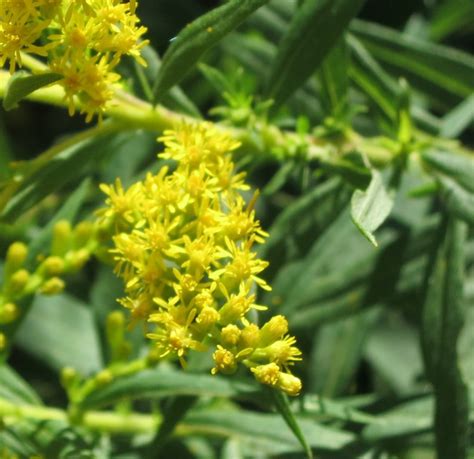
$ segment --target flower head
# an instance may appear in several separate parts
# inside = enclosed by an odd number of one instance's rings
[[[63,77],[59,82],[64,88],[66,101],[71,115],[75,112],[77,105],[86,116],[86,121],[90,121],[95,114],[101,116],[111,101],[120,77],[115,71],[123,55],[131,56],[143,65],[147,64],[140,55],[141,49],[149,42],[141,39],[147,29],[141,25],[136,14],[137,1],[104,0],[4,0],[0,9],[0,67],[8,61],[11,73],[22,64],[21,53],[28,53],[46,58],[50,70],[59,74]]]
[[[231,153],[239,145],[208,123],[183,125],[174,131],[166,131],[161,140],[165,142],[165,151],[159,156],[175,162],[175,167],[163,167],[156,175],[148,174],[145,179],[124,189],[118,180],[114,186],[102,185],[102,189],[107,196],[107,207],[99,212],[99,217],[110,229],[114,246],[110,251],[116,263],[115,271],[124,281],[126,297],[119,301],[131,310],[133,320],[145,319],[151,329],[147,335],[155,344],[160,356],[175,356],[184,364],[187,352],[214,347],[212,373],[233,374],[240,363],[249,367],[259,381],[281,388],[289,393],[297,392],[289,382],[278,385],[282,374],[289,374],[288,367],[301,358],[293,337],[287,336],[288,324],[282,316],[277,316],[261,328],[249,322],[248,314],[251,309],[267,309],[256,303],[256,288],[270,289],[261,275],[268,263],[258,258],[255,248],[267,235],[262,229],[251,204],[247,205],[240,191],[249,187],[244,183],[245,174],[236,172]]]

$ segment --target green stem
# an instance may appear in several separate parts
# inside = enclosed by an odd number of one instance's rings
[[[81,421],[81,426],[94,431],[108,433],[117,433],[132,435],[143,433],[154,433],[162,420],[157,416],[145,415],[136,413],[124,414],[113,412],[90,411],[85,414]],[[18,420],[25,419],[31,419],[48,421],[53,420],[69,423],[69,418],[66,411],[58,408],[47,407],[27,404],[22,405],[14,404],[6,400],[0,398],[0,418],[4,419],[5,423],[13,423]]]
[[[336,153],[343,153],[357,149],[360,138],[356,135],[349,136],[344,141],[337,143],[331,140],[317,138],[311,135],[304,137],[294,132],[285,131],[262,122],[256,126],[252,132],[246,129],[235,128],[216,123],[215,126],[241,142],[245,147],[261,159],[265,158],[272,159],[276,150],[282,152],[283,158],[293,156],[292,146],[304,143],[306,156],[309,160],[314,159],[325,161],[330,160],[336,149]],[[122,129],[143,129],[160,132],[166,129],[172,129],[184,122],[191,123],[202,122],[187,115],[174,112],[160,105],[154,106],[123,91],[117,91],[106,112],[107,116],[122,122]],[[30,94],[27,99],[38,102],[67,108],[63,88],[58,84],[42,88]],[[376,164],[385,164],[390,160],[392,153],[382,148],[378,148],[369,153],[372,157],[372,161]],[[0,71],[0,98],[4,97],[8,80],[10,76],[7,71]],[[257,139],[254,132],[258,133]]]

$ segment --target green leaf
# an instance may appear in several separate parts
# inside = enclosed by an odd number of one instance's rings
[[[324,99],[327,113],[338,119],[349,121],[344,118],[347,114],[348,105],[348,97],[349,81],[347,69],[349,65],[349,57],[345,39],[341,38],[337,44],[331,50],[322,63],[319,74],[319,78],[322,84],[322,95]]]
[[[302,400],[298,400],[295,404],[299,404],[305,413],[312,414],[324,420],[337,420],[347,422],[356,423],[364,425],[378,423],[378,417],[361,411],[352,406],[352,400],[345,399],[333,400],[313,394],[307,394],[302,396]]]
[[[275,220],[269,231],[270,237],[261,249],[264,256],[271,260],[279,260],[280,264],[285,265],[288,261],[305,253],[314,242],[315,234],[320,234],[327,226],[327,221],[332,221],[335,217],[345,206],[349,198],[348,190],[342,186],[340,180],[335,178],[323,183],[285,207]],[[272,262],[267,272],[272,272]],[[294,225],[294,221],[298,221],[298,226]]]
[[[434,44],[377,24],[360,20],[353,20],[350,28],[376,58],[393,66],[399,71],[403,71],[405,78],[413,75],[426,84],[441,88],[448,93],[462,98],[470,96],[474,90],[474,56],[456,49]],[[429,88],[419,86],[419,89],[424,89],[429,94]]]
[[[310,373],[310,391],[329,397],[334,397],[343,394],[351,382],[355,373],[359,367],[361,361],[365,343],[380,314],[380,309],[370,309],[322,326],[318,329],[313,344],[313,351],[311,356]]]
[[[150,46],[147,46],[142,49],[141,54],[147,63],[147,67],[144,68],[135,62],[138,78],[142,86],[143,93],[149,101],[153,101],[153,91],[151,87],[153,81],[161,68],[162,63],[160,57],[154,48]],[[184,92],[179,86],[175,86],[168,92],[166,94],[162,100],[164,105],[172,109],[189,115],[200,119],[202,116],[199,109],[189,97]]]
[[[172,395],[211,396],[252,398],[262,390],[256,383],[239,380],[235,378],[229,378],[200,374],[194,374],[169,368],[158,368],[151,370],[147,370],[135,375],[124,377],[116,380],[106,387],[99,389],[87,397],[84,401],[83,408],[89,408],[111,404],[124,398],[136,399],[147,398],[161,398]]]
[[[225,4],[203,15],[187,26],[181,31],[166,52],[163,58],[162,65],[157,75],[153,89],[155,102],[162,99],[167,90],[179,82],[186,74],[199,60],[203,53],[219,42],[222,38],[238,26],[251,14],[270,0],[231,0]]]
[[[91,310],[84,303],[66,293],[52,297],[46,297],[40,296],[36,298],[30,311],[23,322],[16,336],[16,343],[29,353],[33,355],[54,370],[58,371],[67,366],[71,366],[85,375],[102,369],[102,362],[98,337]]]
[[[469,127],[473,127],[474,119],[474,95],[471,95],[443,117],[442,122],[441,130],[440,134],[445,137],[452,138],[458,137],[463,131]]]
[[[433,398],[430,396],[425,396],[418,399],[403,403],[386,412],[380,413],[377,417],[377,421],[365,427],[362,433],[362,438],[369,443],[376,443],[392,439],[405,437],[414,435],[432,430],[433,408]],[[445,456],[450,458],[452,456]]]
[[[474,226],[474,194],[467,191],[455,181],[448,177],[440,176],[438,179],[441,185],[442,190],[441,193],[441,197],[445,205],[450,211],[461,219]]]
[[[355,224],[362,234],[377,248],[378,244],[373,233],[385,220],[389,215],[392,209],[394,203],[392,198],[384,185],[381,174],[377,171],[373,170],[372,175],[372,179],[369,186],[365,191],[359,190],[355,190],[351,202],[351,215]]]
[[[401,395],[408,395],[417,389],[417,380],[423,371],[423,367],[419,345],[419,336],[412,326],[397,316],[386,313],[383,321],[380,320],[369,336],[364,351],[364,357],[381,381],[395,393]],[[417,284],[421,283],[422,278],[418,278]]]
[[[6,111],[10,110],[16,107],[19,101],[20,101],[36,90],[53,83],[63,78],[62,75],[55,73],[45,73],[34,75],[32,75],[25,71],[19,71],[10,77],[8,83],[3,101],[3,106]]]
[[[466,34],[474,30],[474,25],[472,19],[474,16],[474,3],[470,0],[458,0],[454,1],[437,3],[434,13],[429,23],[429,37],[435,41],[441,41],[454,34]]]
[[[28,261],[34,263],[40,253],[44,252],[50,243],[54,226],[59,220],[67,220],[71,222],[75,220],[89,193],[91,184],[91,179],[86,177],[68,198],[47,225],[43,227],[28,246]]]
[[[0,397],[12,402],[19,404],[23,403],[36,405],[41,404],[41,400],[34,390],[9,366],[6,364],[0,364]]]
[[[289,404],[288,397],[280,391],[272,389],[269,389],[272,398],[274,402],[275,406],[277,410],[285,421],[288,426],[292,431],[300,443],[304,450],[308,459],[312,459],[313,455],[311,450],[291,409]]]
[[[468,439],[468,391],[458,365],[458,341],[465,319],[465,307],[463,291],[464,275],[464,258],[467,229],[466,224],[449,215],[442,223],[439,234],[439,243],[428,266],[426,277],[426,285],[422,315],[422,347],[427,374],[433,384],[435,393],[435,416],[434,421],[437,451],[440,458],[461,459],[466,458]]]
[[[10,145],[10,141],[6,130],[4,124],[2,117],[0,115],[0,185],[2,180],[8,178],[9,174],[8,165],[13,159],[13,155],[12,150]]]
[[[445,175],[450,177],[460,184],[464,188],[474,194],[474,156],[471,155],[457,154],[453,152],[436,150],[428,150],[422,153],[423,160],[431,167]]]
[[[57,155],[38,171],[22,184],[0,213],[0,219],[11,221],[17,218],[39,202],[48,195],[56,191],[67,184],[76,183],[83,176],[96,170],[97,163],[106,156],[113,152],[117,153],[134,143],[134,137],[128,133],[124,134],[107,135],[83,141],[66,149]],[[21,177],[21,163],[17,172]]]
[[[326,56],[341,37],[350,20],[356,15],[364,3],[364,0],[306,0],[296,11],[293,17],[288,31],[281,41],[276,59],[273,64],[270,73],[268,95],[274,99],[277,107],[289,96],[295,91],[317,70]]]
[[[350,77],[356,84],[376,105],[389,121],[393,124],[397,119],[398,102],[400,95],[400,88],[396,80],[383,69],[366,48],[353,34],[348,34],[347,40],[351,53],[349,72]],[[433,134],[438,134],[441,127],[439,119],[435,117],[418,105],[412,105],[410,114],[415,121],[417,125]]]
[[[422,153],[422,159],[431,170],[441,186],[441,198],[446,206],[457,216],[469,223],[474,224],[474,159],[470,156],[466,154],[459,154],[437,150],[429,150]]]
[[[194,411],[190,413],[179,427],[178,432],[190,434],[194,431],[201,433],[206,432],[214,435],[239,439],[243,449],[245,457],[254,457],[256,450],[260,454],[275,455],[301,451],[301,446],[280,415],[255,413],[255,412],[219,409],[219,410]],[[355,439],[353,434],[334,428],[324,426],[306,419],[298,419],[302,432],[309,442],[309,446],[316,449],[336,451],[348,446]]]

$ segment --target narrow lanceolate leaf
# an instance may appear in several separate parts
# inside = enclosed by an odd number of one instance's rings
[[[474,91],[474,58],[470,54],[451,48],[431,43],[380,25],[360,20],[356,20],[351,23],[351,29],[375,57],[404,73],[412,75],[422,82],[423,89],[429,90],[427,85],[441,88],[448,93],[461,97],[468,97]]]
[[[474,118],[474,94],[464,100],[458,105],[444,116],[442,120],[441,132],[440,132],[443,137],[456,138],[466,129],[473,126]]]
[[[279,391],[274,390],[270,388],[271,395],[274,402],[277,410],[285,421],[288,426],[292,431],[300,443],[309,459],[312,459],[313,455],[311,449],[308,444],[304,435],[291,409],[287,396]]]
[[[260,389],[253,381],[249,382],[228,378],[193,374],[166,368],[159,367],[153,370],[143,371],[137,374],[121,378],[94,392],[84,400],[83,407],[88,408],[111,404],[123,399],[140,399],[147,398],[158,399],[171,396],[208,396],[231,397],[254,398]]]
[[[390,194],[385,187],[380,173],[374,170],[372,173],[372,179],[369,186],[366,191],[356,190],[353,195],[351,202],[351,215],[354,222],[357,227],[361,232],[376,248],[378,244],[373,233],[385,220],[389,215],[393,206],[394,202]]]
[[[338,119],[343,119],[346,114],[347,110],[349,80],[347,70],[349,61],[346,43],[344,39],[340,39],[339,43],[337,43],[326,57],[322,63],[319,75],[323,90],[323,99],[327,112]]]
[[[276,60],[271,70],[268,90],[269,96],[273,98],[277,105],[281,103],[297,89],[318,69],[323,60],[340,38],[349,22],[359,11],[365,0],[306,0],[296,12],[293,18],[288,31],[282,40]]]
[[[161,99],[169,88],[180,82],[186,74],[199,60],[203,53],[219,42],[222,38],[238,26],[254,11],[268,2],[270,0],[232,0],[202,16],[184,28],[173,42],[163,57],[162,65],[157,75],[154,86],[154,100],[157,101]]]
[[[458,366],[458,339],[465,320],[465,308],[463,294],[464,270],[464,254],[467,229],[465,224],[450,215],[443,223],[440,229],[440,242],[428,267],[425,296],[422,314],[422,343],[427,373],[434,387],[435,397],[435,416],[434,423],[436,438],[436,445],[439,458],[466,459],[468,439],[468,393],[466,384]]]
[[[400,89],[395,79],[385,71],[373,57],[363,44],[352,34],[348,34],[347,39],[351,55],[349,70],[349,76],[376,105],[381,111],[392,123],[396,121],[397,113],[397,102],[399,98]],[[438,134],[440,127],[440,121],[430,113],[419,106],[413,104],[410,114],[418,126],[427,131],[434,134]]]
[[[390,120],[394,121],[396,117],[396,101],[398,94],[398,89],[394,80],[385,72],[360,41],[351,34],[347,40],[350,47],[351,55],[351,65],[349,69],[349,74],[355,82],[376,104],[381,110]]]
[[[422,159],[436,177],[441,187],[441,197],[445,204],[455,215],[469,223],[474,224],[474,160],[471,156],[436,150],[430,150],[422,153]]]
[[[440,172],[454,179],[462,186],[469,191],[474,192],[474,156],[464,155],[437,150],[427,150],[422,156],[424,161]]]
[[[5,110],[10,110],[16,107],[19,102],[30,94],[36,90],[53,83],[63,78],[62,75],[55,73],[44,73],[36,75],[32,75],[25,71],[18,71],[10,78],[3,101],[3,106]]]

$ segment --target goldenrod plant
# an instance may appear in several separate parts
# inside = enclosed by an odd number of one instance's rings
[[[232,0],[222,1],[0,0],[0,323],[0,458],[264,458],[269,457],[466,459],[472,455],[473,342],[474,188],[473,123],[474,59],[467,49],[474,10],[469,0],[448,0],[419,6],[405,0],[380,14],[375,3],[359,0]]]

